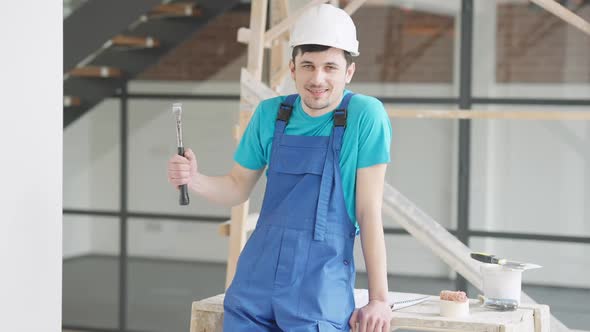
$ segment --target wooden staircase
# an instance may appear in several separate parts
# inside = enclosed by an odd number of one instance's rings
[[[239,0],[220,1],[216,0],[182,1],[144,0],[89,0],[64,20],[64,128],[76,120],[103,100],[117,95],[117,91],[121,91],[128,81],[136,77],[214,18],[238,4]]]

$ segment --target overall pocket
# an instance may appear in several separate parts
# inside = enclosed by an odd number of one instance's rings
[[[335,326],[346,327],[351,313],[354,308],[353,285],[351,285],[353,272],[353,261],[348,249],[348,239],[339,235],[327,234],[325,241],[311,241],[309,254],[301,291],[301,298],[298,309],[299,315],[320,321],[328,322]]]

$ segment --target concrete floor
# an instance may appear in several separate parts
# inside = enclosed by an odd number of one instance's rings
[[[174,332],[187,332],[189,328],[190,310],[192,301],[215,295],[224,292],[225,265],[217,263],[197,263],[144,259],[130,259],[128,266],[128,303],[127,324],[129,329],[135,331]],[[118,319],[118,261],[116,257],[100,256],[86,256],[64,261],[63,276],[63,324],[67,327],[88,327],[96,329],[115,329]],[[524,285],[523,290],[539,303],[549,304],[553,314],[571,329],[590,330],[590,289],[578,289]],[[420,277],[389,276],[390,290],[396,291],[431,294],[437,294],[443,289],[454,289],[452,280]],[[358,274],[356,288],[367,288],[366,274]],[[473,289],[469,295],[474,298],[478,293]]]

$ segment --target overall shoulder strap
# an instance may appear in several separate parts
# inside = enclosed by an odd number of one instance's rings
[[[349,104],[350,100],[354,94],[355,93],[349,93],[344,96],[344,97],[339,106],[334,112],[334,126],[339,127],[345,127],[346,125],[346,120],[348,104]]]
[[[287,96],[285,100],[280,104],[276,120],[275,127],[275,137],[277,137],[277,134],[282,134],[284,131],[292,113],[294,103],[298,96],[298,94],[293,94]]]
[[[347,93],[344,97],[338,109],[334,110],[334,129],[333,136],[334,134],[333,148],[338,151],[341,149],[342,141],[343,136],[346,125],[347,119],[347,109],[350,101],[354,94],[355,93]]]

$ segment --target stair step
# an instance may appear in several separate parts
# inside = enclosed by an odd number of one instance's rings
[[[66,107],[76,107],[81,105],[81,100],[79,97],[73,96],[64,96],[63,102],[63,106]]]
[[[103,66],[88,66],[86,67],[79,67],[72,69],[69,73],[70,76],[75,77],[104,78],[118,78],[122,77],[122,72],[120,69],[111,67]]]
[[[202,15],[202,11],[200,7],[195,3],[191,2],[182,3],[164,4],[154,7],[149,13],[149,18],[174,17],[194,17]]]
[[[160,46],[160,41],[151,37],[141,37],[133,36],[117,35],[110,40],[110,46],[125,48],[132,48],[136,49],[141,48],[156,48]]]

